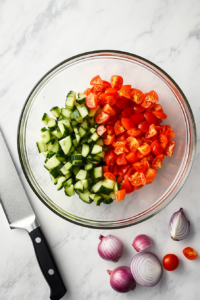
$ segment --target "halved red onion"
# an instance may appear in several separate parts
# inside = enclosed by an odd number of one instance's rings
[[[136,251],[139,252],[153,245],[153,243],[151,239],[151,238],[144,234],[141,234],[139,235],[134,239],[132,244]]]
[[[119,267],[118,267],[112,271],[109,270],[107,271],[110,276],[110,284],[112,288],[116,291],[120,293],[125,293],[135,289],[136,285],[136,283],[131,273],[131,269],[125,266],[121,266]]]
[[[117,237],[113,235],[109,235],[106,237],[100,235],[99,240],[100,238],[100,242],[98,245],[98,252],[101,258],[102,258],[106,260],[110,260],[116,262],[118,261],[121,256],[123,252],[123,244],[121,240]]]
[[[184,239],[189,235],[190,231],[190,223],[187,219],[183,211],[183,208],[180,208],[180,210],[174,213],[171,218],[169,224],[168,228],[171,235],[171,238],[176,241],[179,241]]]
[[[136,282],[141,285],[147,287],[152,287],[156,285],[159,282],[162,275],[162,267],[160,262],[156,255],[150,252],[143,251],[138,253],[137,253],[133,258],[131,262],[131,267],[130,265],[131,272]]]

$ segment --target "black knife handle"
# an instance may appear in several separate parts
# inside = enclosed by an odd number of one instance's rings
[[[62,280],[51,253],[48,245],[40,228],[41,227],[37,227],[37,228],[30,232],[29,233],[33,243],[37,259],[42,272],[46,280],[50,287],[51,292],[50,297],[50,299],[55,300],[59,300],[65,295],[67,291]]]

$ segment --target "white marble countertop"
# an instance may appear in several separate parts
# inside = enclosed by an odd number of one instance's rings
[[[193,261],[186,260],[182,254],[182,249],[188,246],[194,247],[200,255],[200,205],[199,198],[200,190],[199,177],[200,159],[199,136],[198,137],[196,158],[191,172],[184,186],[174,201],[158,215],[139,225],[120,230],[106,231],[83,228],[67,222],[54,214],[38,200],[23,176],[18,158],[16,138],[18,121],[23,104],[31,89],[44,73],[61,61],[79,53],[100,49],[114,49],[134,53],[150,60],[165,70],[179,84],[189,101],[195,117],[198,130],[200,125],[200,108],[199,91],[200,69],[200,0],[123,0],[98,1],[92,0],[83,1],[73,0],[27,0],[0,0],[0,108],[0,126],[6,139],[19,173],[54,255],[68,290],[64,299],[75,300],[137,299],[172,300],[195,300],[200,299],[200,259]],[[49,299],[49,289],[38,267],[31,241],[24,230],[10,230],[5,216],[0,206],[0,300]],[[118,294],[111,289],[106,271],[120,265],[129,265],[131,258],[135,253],[131,245],[133,238],[140,233],[147,233],[155,240],[152,250],[161,258],[168,253],[177,254],[180,259],[180,267],[174,272],[164,272],[160,283],[152,288],[144,288],[139,285],[134,293]],[[125,253],[118,264],[114,265],[99,258],[96,250],[99,234],[106,235],[110,233],[115,234],[123,240],[126,249]],[[175,242],[170,239],[167,230],[167,226],[170,216],[182,206],[191,222],[191,234],[185,241]]]

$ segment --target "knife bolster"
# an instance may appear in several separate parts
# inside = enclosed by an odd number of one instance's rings
[[[10,224],[10,228],[13,229],[23,229],[30,233],[31,232],[35,229],[40,226],[40,225],[35,215],[34,214],[27,217],[16,222]]]

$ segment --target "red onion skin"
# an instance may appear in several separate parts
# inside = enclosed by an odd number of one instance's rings
[[[180,210],[174,213],[171,218],[169,224],[168,229],[171,235],[171,238],[175,241],[180,241],[184,239],[189,235],[190,231],[190,223],[187,219],[183,211],[183,208],[180,208]],[[175,224],[178,220],[179,217],[183,218],[182,219],[182,223],[178,222],[175,226]],[[174,227],[178,226],[177,227],[177,228]],[[172,236],[175,235],[177,236]],[[182,225],[182,229],[181,227]]]
[[[150,237],[146,236],[148,235],[140,234],[142,235],[139,235],[134,239],[133,244],[132,244],[136,251],[139,252],[153,245],[153,243]]]
[[[136,285],[136,283],[131,273],[130,268],[129,268],[125,266],[120,266],[122,267],[118,267],[112,271],[107,271],[110,276],[110,284],[112,288],[116,291],[120,293],[126,293],[130,291],[135,289]]]
[[[124,246],[123,245],[122,241],[117,237],[113,235],[109,235],[106,237],[100,235],[99,240],[100,238],[100,242],[98,245],[98,252],[101,258],[105,260],[114,261],[112,262],[117,262],[122,255]]]
[[[156,285],[159,282],[162,275],[162,266],[159,260],[156,255],[150,252],[144,251],[137,253],[133,258],[131,262],[131,267],[130,265],[131,272],[136,282],[140,285],[147,287],[152,287]]]

